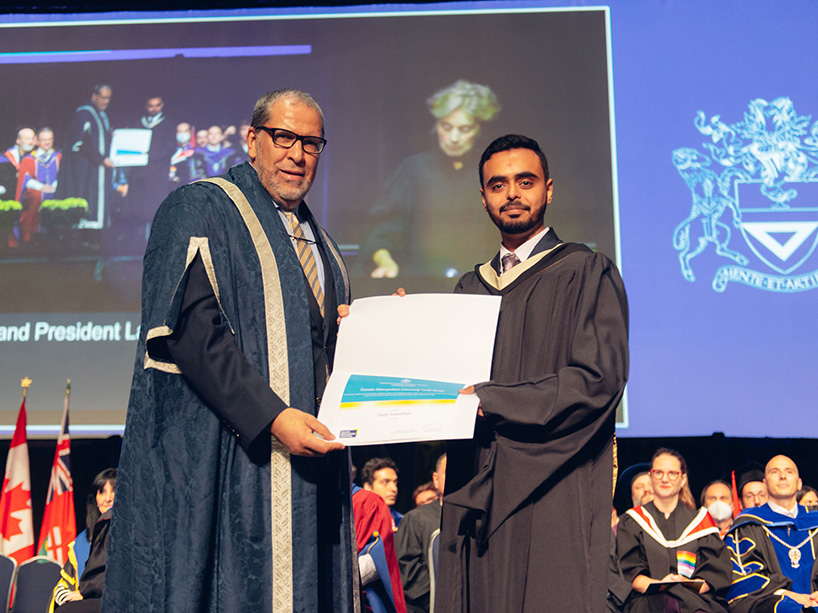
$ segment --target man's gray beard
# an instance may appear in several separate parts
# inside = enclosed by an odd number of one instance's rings
[[[290,201],[302,201],[311,187],[312,181],[299,187],[287,184],[287,182],[275,175],[272,166],[269,170],[257,157],[254,167],[264,188],[280,206],[283,200]]]

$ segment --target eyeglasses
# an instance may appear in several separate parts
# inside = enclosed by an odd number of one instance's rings
[[[304,152],[310,154],[320,154],[327,142],[325,139],[313,136],[305,136],[299,135],[287,130],[263,126],[259,126],[253,129],[266,131],[271,137],[275,145],[284,148],[291,148],[297,141],[301,141]]]
[[[668,471],[666,472],[661,470],[651,469],[650,473],[654,479],[659,480],[663,479],[665,475],[667,476],[670,481],[675,481],[679,479],[682,473],[679,471]]]

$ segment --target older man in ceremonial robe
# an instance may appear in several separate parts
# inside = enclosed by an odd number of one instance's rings
[[[307,93],[282,89],[258,100],[247,140],[252,162],[232,168],[227,174],[179,188],[166,199],[155,216],[144,264],[142,327],[122,452],[103,605],[106,611],[197,611],[350,612],[359,610],[356,553],[352,520],[348,453],[314,416],[332,363],[337,327],[336,305],[349,300],[348,276],[336,246],[302,201],[313,181],[324,143],[322,110]]]
[[[484,207],[501,233],[502,245],[495,258],[460,278],[455,292],[502,296],[490,381],[467,387],[463,393],[475,392],[482,403],[473,440],[449,443],[435,610],[451,613],[570,611],[574,613],[597,613],[606,607],[612,489],[615,409],[623,392],[628,370],[627,305],[624,286],[612,261],[580,244],[563,242],[542,220],[553,190],[545,157],[535,140],[509,134],[492,142],[480,158],[480,181]]]
[[[39,225],[39,210],[43,200],[52,197],[56,189],[58,172],[61,154],[53,149],[54,137],[53,131],[49,128],[42,128],[38,135],[38,146],[34,152],[21,160],[19,171],[16,196],[23,208],[18,225],[19,229],[19,242],[27,244],[38,231]]]

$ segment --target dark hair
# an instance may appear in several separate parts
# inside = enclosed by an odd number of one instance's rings
[[[416,497],[421,493],[427,491],[432,491],[437,495],[439,494],[434,486],[433,482],[429,481],[416,487],[412,493],[412,499],[413,503],[417,506],[415,502]]]
[[[810,486],[804,485],[801,490],[796,493],[797,502],[800,503],[802,498],[809,492],[815,493],[818,497],[818,490]]]
[[[479,177],[481,189],[483,186],[483,168],[488,159],[497,153],[514,149],[528,149],[536,153],[541,163],[545,182],[549,179],[548,163],[545,155],[536,141],[530,138],[520,135],[508,134],[494,140],[485,150],[481,157],[479,165]]]
[[[112,91],[112,89],[110,85],[103,83],[102,84],[98,84],[94,85],[93,89],[93,93],[97,95],[100,95],[102,90],[105,89]]]
[[[654,454],[650,463],[652,469],[654,461],[661,455],[668,455],[678,460],[680,464],[680,469],[683,475],[687,475],[688,471],[686,463],[682,455],[677,451],[667,448],[659,448]],[[696,509],[695,499],[694,499],[688,483],[687,481],[681,489],[679,496],[680,501],[688,507],[692,509]]]
[[[361,484],[369,483],[371,486],[374,482],[376,472],[385,468],[392,468],[397,474],[398,470],[397,466],[391,458],[372,458],[366,462],[361,470]]]
[[[86,520],[86,535],[89,541],[93,532],[93,528],[101,514],[96,502],[96,495],[104,490],[105,485],[110,482],[113,487],[116,487],[117,475],[117,468],[108,468],[99,473],[94,479],[91,489],[87,499]]]
[[[701,506],[705,506],[705,493],[709,487],[715,484],[720,484],[725,485],[729,490],[731,487],[726,481],[719,479],[709,482],[703,489],[700,498],[700,502]],[[731,492],[732,495],[732,489]]]

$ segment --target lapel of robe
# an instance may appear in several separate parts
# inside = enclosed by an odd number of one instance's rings
[[[298,213],[309,223],[316,241],[324,273],[324,316],[322,320],[319,306],[305,275],[302,274],[309,307],[313,347],[316,405],[320,407],[320,401],[325,388],[328,375],[332,368],[337,332],[337,309],[339,297],[336,285],[337,264],[328,252],[330,248],[327,244],[324,233],[303,201]],[[346,295],[345,287],[344,290],[342,295]]]
[[[550,228],[540,240],[534,248],[529,256],[529,258],[534,256],[544,251],[550,250],[562,242],[556,234],[553,228]],[[499,250],[491,261],[490,265],[498,274],[502,274],[502,267],[500,253]]]

